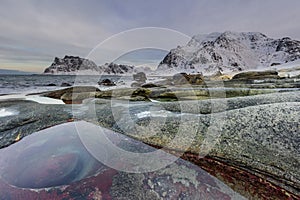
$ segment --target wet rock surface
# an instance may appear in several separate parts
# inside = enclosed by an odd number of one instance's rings
[[[239,99],[229,99],[229,107],[224,107],[221,103],[214,114],[210,114],[211,109],[203,109],[200,102],[188,102],[163,103],[159,104],[156,112],[153,103],[138,105],[130,107],[130,115],[123,106],[116,107],[114,111],[104,105],[101,111],[97,111],[98,121],[101,125],[112,128],[117,131],[153,145],[166,147],[172,149],[191,152],[197,154],[201,154],[208,155],[236,166],[249,171],[282,187],[299,195],[300,181],[300,176],[298,168],[300,163],[299,112],[299,92],[291,92],[289,93],[280,93],[249,97],[243,97]],[[180,132],[185,134],[181,141],[175,144],[169,144]],[[185,140],[189,141],[190,136],[194,138],[188,149],[184,149]],[[183,119],[179,112],[186,113],[187,116]],[[105,120],[103,112],[106,116],[114,116]],[[205,115],[192,114],[200,111]],[[110,123],[113,119],[118,123],[115,124]],[[169,108],[164,112],[162,111],[164,107]],[[135,123],[128,123],[129,118]],[[195,135],[190,133],[195,130]],[[144,113],[139,117],[138,113]],[[148,112],[151,107],[152,112]],[[172,109],[173,112],[167,112]],[[181,106],[181,110],[177,108]]]
[[[5,108],[9,108],[17,111],[20,113],[17,115],[8,116],[4,117],[0,117],[0,147],[2,148],[11,144],[18,141],[24,137],[31,134],[36,131],[40,130],[59,124],[67,122],[68,120],[72,120],[71,107],[64,105],[53,105],[39,104],[35,102],[20,100],[11,100],[9,101],[0,101],[0,107]]]
[[[1,129],[1,147],[7,146],[36,131],[71,120],[85,120],[111,129],[155,146],[180,151],[186,151],[195,155],[208,156],[228,166],[232,166],[239,170],[249,173],[245,181],[239,184],[237,191],[243,191],[248,198],[263,199],[256,190],[254,185],[251,189],[241,186],[252,180],[252,175],[259,177],[253,180],[265,180],[286,190],[286,194],[292,195],[291,199],[299,197],[300,177],[298,167],[300,163],[299,115],[300,111],[299,96],[299,91],[281,92],[272,91],[274,93],[250,96],[227,98],[224,104],[224,99],[216,99],[197,101],[158,102],[131,102],[120,100],[112,102],[110,99],[102,98],[85,101],[80,105],[44,105],[26,101],[18,100],[7,102],[0,102],[1,107],[18,110],[19,114],[15,116],[0,117]],[[135,93],[136,97],[147,97],[149,90],[145,88],[141,90],[132,89],[128,90],[116,90],[114,95],[125,96],[129,93]],[[150,197],[172,197],[161,190],[161,192],[151,193]],[[170,143],[180,131],[184,136],[175,143]],[[234,185],[235,181],[230,180],[227,175],[227,185]],[[110,91],[104,91],[101,95],[111,96]],[[157,187],[151,178],[149,187]],[[119,180],[113,179],[110,184],[116,184]],[[70,159],[74,161],[75,156],[69,155]],[[251,190],[253,196],[249,195],[247,190]],[[180,178],[174,182],[182,183]],[[190,142],[187,149],[184,146]],[[198,159],[192,161],[197,164]],[[142,179],[138,176],[134,180]],[[98,192],[93,190],[95,194],[101,194]],[[241,179],[246,176],[241,175]],[[284,195],[284,192],[279,194]]]

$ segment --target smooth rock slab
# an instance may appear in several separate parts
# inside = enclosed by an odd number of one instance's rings
[[[158,116],[151,115],[136,119],[133,125],[126,123],[122,116],[116,125],[116,129],[119,127],[124,133],[150,144],[151,144],[181,151],[189,151],[199,155],[208,155],[217,157],[249,170],[253,170],[258,173],[265,174],[273,179],[278,184],[298,194],[300,191],[300,176],[299,172],[300,158],[300,103],[296,102],[280,103],[246,107],[246,108],[230,110],[225,112],[203,115],[184,114],[180,117],[176,113]],[[180,142],[173,143],[175,137],[181,134],[182,136]],[[187,150],[185,144],[192,139],[192,141]],[[143,129],[143,134],[139,131]]]
[[[73,120],[72,117],[72,107],[64,104],[58,105],[54,105],[40,104],[35,102],[22,100],[9,100],[5,101],[0,101],[0,107],[6,109],[10,110],[14,110],[18,115],[15,115],[0,117],[0,148],[8,146],[22,139],[22,138],[35,132],[46,128]]]

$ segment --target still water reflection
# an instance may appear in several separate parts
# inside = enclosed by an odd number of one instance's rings
[[[108,166],[96,159],[95,153],[105,152],[99,158],[103,159],[105,154],[104,163],[113,160],[109,165],[113,164],[121,169],[125,166],[130,170],[139,168],[139,164],[136,164],[132,161],[128,163],[128,158],[123,158],[115,152],[114,149],[122,149],[126,152],[130,152],[134,155],[146,155],[157,151],[157,150],[140,142],[106,129],[101,129],[102,137],[96,136],[95,125],[82,121],[59,125],[37,132],[6,148],[0,150],[0,199],[98,199],[144,199],[149,197],[155,199],[243,199],[243,197],[233,191],[217,179],[213,177],[200,168],[188,162],[181,159],[174,159],[175,157],[169,154],[157,154],[163,158],[155,163],[163,163],[163,159],[169,160],[174,160],[174,162],[153,171],[136,173],[131,173]],[[114,146],[112,153],[104,141],[110,141],[109,144]],[[91,145],[87,149],[85,145]]]

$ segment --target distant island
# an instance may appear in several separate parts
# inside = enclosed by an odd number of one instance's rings
[[[32,72],[28,72],[16,70],[1,69],[0,70],[0,74],[3,75],[22,75],[35,74]]]

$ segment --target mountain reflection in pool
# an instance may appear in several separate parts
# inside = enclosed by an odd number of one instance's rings
[[[146,172],[134,173],[130,173],[107,166],[97,160],[90,154],[90,150],[83,145],[97,140],[92,134],[82,134],[90,137],[86,141],[82,141],[82,135],[78,134],[78,130],[89,132],[88,127],[95,127],[95,125],[82,121],[63,124],[40,131],[24,138],[20,141],[6,148],[0,150],[0,199],[115,199],[165,199],[243,199],[243,197],[233,191],[221,182],[198,167],[186,161],[179,159],[164,167],[156,170]],[[105,135],[114,145],[127,151],[145,153],[149,153],[157,151],[157,150],[140,142],[106,129]],[[110,154],[106,147],[99,150],[105,152],[107,161],[116,157],[119,162],[115,161],[112,163],[122,167],[123,159],[114,153]],[[177,157],[167,154],[170,156],[162,155],[164,159],[171,160]],[[133,170],[138,166],[133,166]],[[157,162],[161,163],[162,159]]]

